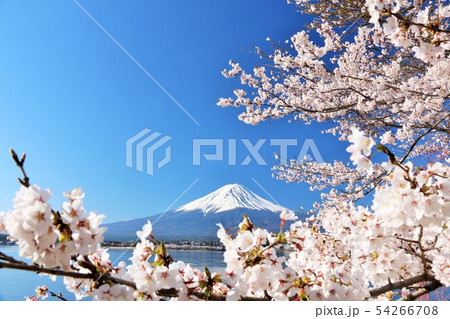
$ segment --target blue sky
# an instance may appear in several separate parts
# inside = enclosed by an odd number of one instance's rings
[[[219,97],[228,97],[239,83],[222,77],[221,70],[228,67],[228,60],[239,61],[249,69],[261,62],[258,57],[242,49],[266,45],[266,36],[282,42],[304,27],[305,19],[283,0],[213,1],[114,0],[78,1],[198,122],[198,126],[71,0],[46,0],[36,1],[0,0],[0,155],[0,210],[8,210],[18,185],[16,179],[18,172],[9,156],[9,148],[28,153],[27,169],[33,182],[45,188],[51,188],[54,194],[53,202],[58,209],[64,191],[80,186],[87,192],[86,208],[106,214],[108,222],[147,216],[162,212],[199,177],[198,182],[174,207],[181,205],[231,183],[240,183],[264,197],[268,197],[251,178],[255,179],[282,205],[296,210],[300,206],[309,207],[319,195],[309,193],[307,185],[289,184],[273,179],[271,167],[275,162],[273,154],[278,150],[266,144],[260,153],[269,165],[228,166],[226,162],[205,162],[200,166],[192,166],[192,138],[250,139],[254,144],[260,138],[282,138],[299,139],[300,146],[290,148],[291,157],[298,153],[304,140],[313,137],[325,161],[348,158],[345,152],[346,145],[332,136],[319,134],[323,126],[316,125],[288,124],[286,120],[269,121],[255,127],[240,122],[237,117],[241,110],[215,106]],[[172,161],[152,177],[125,166],[125,141],[145,127],[171,137]],[[238,163],[248,156],[242,143],[238,143]]]

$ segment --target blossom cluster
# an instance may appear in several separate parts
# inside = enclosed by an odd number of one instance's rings
[[[424,1],[425,5],[419,6],[415,0],[366,0],[366,6],[371,17],[370,21],[376,27],[382,29],[388,39],[396,46],[407,49],[410,48],[415,52],[415,56],[425,62],[436,63],[445,57],[445,51],[450,49],[450,36],[448,32],[450,13],[450,5],[442,3],[438,1],[433,5]]]
[[[268,119],[291,118],[309,124],[315,122],[329,122],[337,125],[325,131],[338,135],[345,141],[352,132],[352,127],[357,123],[362,131],[369,136],[383,136],[386,141],[404,151],[412,145],[417,146],[409,153],[410,157],[428,155],[442,161],[450,156],[448,123],[449,115],[448,105],[450,76],[448,15],[449,7],[433,1],[426,1],[421,5],[411,0],[396,1],[392,0],[380,1],[367,0],[360,10],[358,19],[354,18],[351,31],[354,35],[351,40],[347,36],[347,30],[343,30],[322,18],[326,13],[326,6],[342,5],[337,1],[315,2],[303,0],[294,2],[300,5],[310,4],[310,8],[324,6],[318,17],[317,31],[323,40],[323,44],[311,37],[312,31],[300,31],[291,37],[288,48],[275,47],[272,53],[266,53],[261,49],[257,50],[267,62],[248,73],[238,62],[230,61],[230,69],[222,71],[225,77],[239,79],[242,86],[234,90],[234,97],[221,98],[217,104],[222,107],[242,107],[244,111],[239,117],[245,123],[256,125]],[[361,11],[368,10],[372,16],[371,23],[358,23],[364,16]],[[410,44],[399,47],[400,34],[409,39]],[[351,3],[359,1],[344,1],[345,12],[352,13]],[[425,136],[420,138],[423,143],[415,144],[416,139],[426,132]]]
[[[29,301],[35,301],[44,300],[48,298],[49,291],[47,286],[40,286],[42,287],[37,287],[35,291],[37,293],[33,296],[27,297],[26,300]]]
[[[292,160],[286,165],[279,165],[274,168],[276,177],[289,183],[302,182],[310,184],[312,190],[321,190],[322,201],[313,207],[333,208],[336,202],[359,199],[374,191],[375,187],[391,169],[389,161],[383,166],[371,160],[372,154],[365,153],[375,137],[379,137],[382,144],[392,149],[401,160],[418,160],[446,163],[450,161],[449,99],[450,85],[449,34],[449,5],[438,1],[388,0],[379,1],[371,0],[318,1],[304,0],[290,0],[300,11],[315,16],[309,30],[296,33],[286,42],[288,47],[282,47],[269,39],[274,46],[272,52],[265,52],[260,48],[256,49],[264,60],[264,66],[257,66],[251,71],[247,71],[238,62],[230,61],[230,68],[222,72],[225,77],[238,79],[240,84],[234,91],[235,96],[220,99],[217,104],[222,107],[239,107],[244,111],[238,118],[248,124],[256,125],[267,120],[284,118],[305,123],[327,122],[331,124],[324,132],[336,135],[342,141],[351,141],[363,135],[367,136],[365,149],[353,143],[349,150],[352,154],[351,161],[356,164],[355,168],[344,161],[325,163]],[[316,30],[323,41],[318,41],[312,29]]]
[[[82,201],[84,194],[79,188],[65,195],[69,201],[63,204],[61,213],[53,211],[49,203],[52,193],[48,190],[43,190],[35,185],[28,187],[22,186],[14,200],[14,210],[4,216],[4,225],[12,240],[16,241],[19,247],[21,257],[28,258],[33,262],[48,267],[61,267],[69,270],[74,251],[78,255],[87,255],[96,252],[98,246],[103,240],[103,234],[107,228],[99,227],[104,217],[91,212],[87,217]]]
[[[71,265],[72,269],[82,274],[96,274],[100,277],[94,280],[69,278],[69,276],[64,278],[64,283],[68,291],[73,293],[78,301],[91,296],[94,301],[111,301],[120,300],[129,301],[133,300],[134,290],[128,286],[119,284],[114,285],[109,282],[103,282],[102,277],[107,275],[124,280],[129,279],[129,275],[126,271],[126,263],[122,261],[114,265],[107,250],[98,245],[95,252],[85,256],[79,254],[75,261]]]
[[[352,129],[352,134],[348,137],[348,141],[353,144],[347,148],[348,152],[352,153],[350,158],[353,163],[356,164],[358,171],[366,172],[371,175],[373,171],[373,165],[369,158],[368,158],[371,154],[372,148],[375,144],[373,139],[364,135],[365,134],[354,126]]]

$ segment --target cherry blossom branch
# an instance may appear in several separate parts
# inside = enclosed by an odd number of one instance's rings
[[[434,25],[428,25],[421,23],[415,22],[411,20],[406,18],[400,14],[398,13],[390,12],[389,10],[388,14],[394,16],[398,19],[402,21],[404,23],[408,25],[415,25],[435,32],[446,33],[450,33],[450,30],[442,29]]]
[[[36,265],[30,265],[17,260],[0,252],[0,259],[8,262],[0,262],[0,269],[5,269],[20,270],[29,272],[33,272],[39,274],[44,274],[62,277],[68,277],[76,279],[81,279],[98,280],[98,279],[95,273],[86,274],[77,272],[64,271],[59,269],[52,269],[43,267]],[[127,286],[132,288],[136,290],[136,286],[133,282],[127,281],[107,275],[108,274],[102,274],[102,281],[108,281],[113,283]]]
[[[2,260],[6,261],[10,263],[22,264],[26,264],[13,258],[4,254],[5,253],[0,252],[0,260]]]
[[[62,301],[69,301],[63,297],[61,293],[57,294],[51,291],[47,291],[47,293],[51,295],[53,297],[58,299]]]
[[[395,283],[390,283],[384,286],[379,288],[373,289],[370,292],[371,297],[375,298],[381,295],[391,291],[403,289],[422,282],[430,281],[433,282],[441,284],[433,278],[430,278],[430,276],[426,274],[424,274]],[[439,288],[438,286],[436,289]]]
[[[20,169],[23,175],[23,178],[18,178],[19,183],[25,187],[28,188],[31,186],[30,179],[26,173],[24,166],[26,158],[26,154],[25,152],[19,160],[17,153],[12,149],[10,149],[11,156],[16,164]],[[71,238],[72,234],[70,227],[63,222],[60,212],[52,209],[51,212],[54,218],[54,225],[60,230],[62,238]]]
[[[10,263],[0,262],[0,269],[5,269],[20,270],[29,272],[33,272],[39,274],[44,274],[64,277],[68,277],[76,279],[93,279],[93,274],[85,274],[74,272],[70,272],[64,271],[57,269],[52,269],[44,268],[39,266],[20,263]]]
[[[0,262],[0,269],[5,269],[20,270],[39,274],[43,274],[79,279],[96,280],[95,274],[84,274],[76,272],[71,272],[54,269],[50,269],[34,265],[30,265],[22,263],[10,263]],[[127,286],[135,290],[137,290],[135,283],[107,275],[103,274],[102,279],[106,282],[110,282],[115,284]],[[188,294],[202,300],[217,301],[226,301],[226,296],[222,295],[209,295],[199,292],[192,292]],[[175,289],[164,289],[157,292],[160,297],[169,298],[179,298],[179,292]],[[262,298],[242,297],[241,301],[271,301],[267,298]],[[56,295],[52,297],[57,297],[62,300],[64,299],[55,294]],[[13,260],[15,259],[11,258],[9,259]]]
[[[414,292],[400,299],[400,301],[414,301],[425,295],[426,295],[444,286],[438,281],[434,281],[424,286],[425,287]]]
[[[379,288],[373,289],[370,292],[371,297],[377,297],[387,292],[404,288],[426,281],[431,281],[431,283],[424,288],[419,290],[401,300],[415,300],[422,296],[431,292],[443,286],[441,283],[425,274],[424,274],[396,283],[390,283],[387,285]],[[54,269],[49,269],[38,266],[19,263],[8,263],[0,262],[0,269],[8,269],[21,270],[41,274],[45,274],[72,278],[77,279],[84,279],[95,280],[94,274],[85,274],[74,272],[70,272]],[[199,292],[191,292],[190,295],[202,300],[219,301],[226,301],[226,296],[222,295],[214,295],[208,296],[207,294]],[[120,279],[108,275],[104,275],[104,280],[116,284],[127,286],[137,291],[136,285],[133,282]],[[164,289],[157,292],[160,297],[171,298],[175,298],[179,297],[179,292],[175,289]],[[269,298],[263,298],[241,297],[241,301],[269,301]],[[55,297],[60,297],[56,295]],[[64,300],[64,298],[59,299]]]
[[[30,180],[25,171],[24,166],[25,161],[26,157],[26,153],[25,152],[19,160],[19,158],[15,151],[12,149],[10,149],[10,154],[11,152],[12,157],[16,164],[20,169],[23,175],[23,178],[18,178],[19,181],[23,186],[28,188],[30,185]]]
[[[450,118],[450,114],[449,114],[443,118],[432,127],[422,134],[416,139],[400,162],[400,163],[404,163],[413,150],[421,139],[438,127],[438,125],[448,118],[449,116]]]
[[[207,294],[199,292],[191,292],[189,295],[197,298],[201,300],[217,301],[221,301],[222,302],[226,301],[226,296],[224,295],[216,295],[208,296]],[[159,296],[169,298],[178,298],[179,296],[179,292],[175,289],[167,289],[165,290],[160,290],[158,293]],[[241,301],[255,302],[266,301],[271,301],[271,298],[261,298],[245,297],[241,297]]]

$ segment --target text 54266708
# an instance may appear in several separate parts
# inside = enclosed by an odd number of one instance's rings
[[[439,306],[421,305],[411,305],[407,306],[376,306],[375,308],[371,307],[356,307],[352,306],[346,307],[329,307],[325,306],[316,308],[315,312],[316,318],[327,317],[343,317],[350,318],[375,316],[378,317],[393,317],[391,316],[410,317],[437,316],[439,315]]]

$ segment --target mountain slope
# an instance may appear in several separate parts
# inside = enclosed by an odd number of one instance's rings
[[[232,185],[227,185],[208,195],[183,206],[175,210],[177,212],[203,211],[205,215],[211,213],[216,213],[214,214],[240,209],[261,210],[276,212],[280,212],[286,209],[269,201],[246,189],[242,186],[238,184],[234,184]]]
[[[108,228],[105,238],[109,240],[135,240],[137,231],[149,220],[152,222],[158,220],[154,227],[154,234],[156,238],[165,240],[176,239],[215,239],[218,229],[217,224],[220,223],[226,228],[236,227],[242,222],[244,213],[248,216],[256,226],[262,227],[274,232],[279,232],[280,219],[279,216],[282,211],[286,209],[267,200],[259,196],[240,185],[236,184],[225,186],[214,192],[208,195],[167,213],[140,219],[115,223],[106,225]]]

